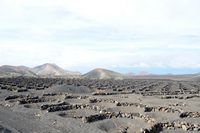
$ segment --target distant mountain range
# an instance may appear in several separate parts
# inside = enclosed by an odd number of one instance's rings
[[[24,66],[12,66],[6,65],[0,66],[0,77],[15,77],[19,76],[34,77],[48,77],[52,78],[52,77],[71,78],[78,78],[97,79],[164,79],[183,80],[189,79],[192,80],[196,80],[200,81],[200,73],[195,74],[181,75],[156,75],[150,74],[146,72],[144,74],[144,72],[139,75],[136,75],[132,73],[127,74],[123,74],[109,70],[101,68],[98,68],[91,71],[87,73],[82,75],[80,72],[67,71],[60,67],[55,64],[45,63],[47,64],[40,65],[33,68],[31,68]]]
[[[99,79],[123,79],[124,77],[124,75],[116,72],[100,68],[96,69],[93,70],[83,75],[82,76],[80,72],[74,72],[65,70],[55,64],[45,63],[47,64],[40,65],[33,68],[31,68],[23,66],[11,66],[5,65],[0,67],[0,77],[14,77],[18,76],[37,77],[55,77],[72,78],[80,78]]]
[[[77,78],[81,77],[81,73],[79,72],[77,72],[67,71],[63,69],[55,64],[45,63],[47,64],[45,64],[31,68],[23,66],[11,66],[5,65],[0,67],[0,77],[14,77],[19,76],[36,77],[56,77],[73,78]]]

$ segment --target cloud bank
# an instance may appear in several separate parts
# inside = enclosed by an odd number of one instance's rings
[[[187,73],[200,69],[200,44],[200,18],[199,14],[200,10],[200,1],[198,0],[143,0],[128,0],[124,1],[120,0],[83,0],[60,0],[56,1],[50,0],[0,0],[0,65],[6,64],[15,65],[22,65],[33,66],[47,62],[52,62],[68,69],[76,69],[84,71],[97,67],[103,67],[113,69],[126,69],[134,72],[134,68],[139,68],[151,71],[156,68],[161,70],[164,69],[171,69],[174,73],[173,69],[187,69]]]

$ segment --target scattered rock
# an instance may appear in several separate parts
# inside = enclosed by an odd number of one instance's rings
[[[188,117],[193,118],[199,118],[200,117],[200,113],[198,112],[184,112],[180,114],[179,117],[182,118]]]
[[[47,104],[41,105],[40,109],[41,107],[41,110],[45,110],[51,107],[58,106],[69,105],[69,103],[65,102],[60,102],[62,103],[54,104]]]
[[[153,107],[149,107],[147,106],[145,107],[144,108],[144,112],[151,112],[153,109]]]

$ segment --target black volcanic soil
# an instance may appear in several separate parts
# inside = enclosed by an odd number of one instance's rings
[[[142,79],[134,80],[100,80],[78,79],[70,79],[26,78],[21,77],[17,78],[0,78],[0,132],[5,133],[61,133],[65,132],[70,133],[135,133],[145,132],[156,133],[162,132],[166,133],[187,132],[200,132],[200,97],[199,93],[200,89],[200,82],[194,81],[180,81],[151,79],[147,80]]]

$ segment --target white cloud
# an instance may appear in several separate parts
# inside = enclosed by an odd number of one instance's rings
[[[200,1],[198,0],[134,0],[103,0],[99,1],[95,0],[60,0],[56,1],[50,0],[0,0],[0,64],[27,65],[32,66],[48,62],[54,62],[63,67],[72,69],[75,67],[112,67],[116,66],[121,67],[172,67],[170,68],[184,67],[191,68],[196,67],[200,67],[199,52],[200,48],[199,44],[200,40],[200,19],[199,15],[200,9]]]
[[[66,68],[73,69],[73,67],[78,67],[78,66],[94,68],[97,67],[104,67],[109,68],[114,66],[125,67],[161,67],[180,68],[184,67],[191,68],[198,68],[200,64],[200,59],[196,58],[200,56],[199,51],[195,52],[192,50],[188,51],[182,50],[160,50],[150,50],[141,48],[130,51],[123,48],[129,45],[121,45],[121,50],[118,46],[118,49],[114,51],[108,51],[100,50],[95,46],[91,46],[75,45],[75,46],[67,44],[63,45],[49,44],[26,44],[22,42],[20,44],[18,43],[17,45],[11,44],[0,45],[0,57],[1,59],[0,64],[5,64],[6,63],[14,65],[29,64],[29,66],[33,66],[47,62],[57,63],[59,65]]]
[[[200,2],[197,0],[161,0],[163,1],[157,0],[150,0],[152,1],[144,0],[126,0],[125,2],[121,0],[103,0],[99,1],[91,0],[80,1],[76,0],[74,1],[67,1],[66,6],[72,11],[77,13],[84,17],[88,18],[103,24],[113,26],[121,31],[121,28],[127,30],[133,30],[136,32],[145,32],[149,34],[158,33],[172,34],[177,33],[189,33],[187,32],[195,33],[199,33],[198,29],[200,28],[198,24],[200,22],[200,18],[197,16],[200,11]]]
[[[200,8],[200,2],[197,0],[150,0],[152,1],[144,0],[128,0],[124,1],[120,0],[100,0],[102,1],[94,0],[60,0],[56,1],[50,0],[36,0],[32,1],[22,0],[1,0],[1,11],[3,18],[21,20],[33,17],[35,19],[32,23],[42,20],[42,21],[46,22],[43,26],[46,24],[50,26],[59,26],[63,28],[68,28],[72,26],[82,27],[85,22],[79,19],[81,18],[91,22],[84,24],[88,26],[94,23],[97,25],[104,25],[108,26],[113,27],[120,31],[129,31],[137,33],[148,34],[153,34],[160,33],[168,35],[169,34],[199,34],[200,25],[199,27],[200,20],[199,16]],[[66,19],[70,17],[67,15],[64,17],[58,19],[57,15],[52,14],[58,11],[66,11],[71,13],[78,18]],[[45,20],[42,18],[48,18]],[[53,23],[50,22],[53,21]]]

